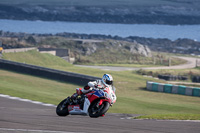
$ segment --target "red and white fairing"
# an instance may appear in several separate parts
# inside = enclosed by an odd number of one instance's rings
[[[89,102],[88,98],[85,98],[83,110],[80,108],[80,105],[68,105],[68,108],[69,114],[76,115],[88,115],[88,109],[90,105],[90,100]]]
[[[89,92],[90,93],[85,94],[86,96],[84,102],[83,109],[80,108],[80,105],[68,105],[68,108],[69,114],[76,115],[88,115],[88,110],[91,103],[97,99],[101,98],[100,99],[99,105],[101,105],[104,101],[108,101],[110,104],[111,105],[115,103],[116,102],[116,98],[115,91],[114,89],[110,87],[106,87],[105,89],[96,89],[96,88]],[[77,88],[77,91],[81,91],[83,89],[81,88]],[[102,98],[103,97],[105,98]]]

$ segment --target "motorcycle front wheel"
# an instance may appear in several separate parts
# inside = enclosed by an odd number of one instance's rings
[[[104,102],[100,105],[99,106],[99,101],[95,101],[97,102],[92,103],[88,111],[89,112],[89,116],[93,118],[96,118],[101,116],[105,114],[108,110],[110,106],[109,102],[106,101]]]
[[[56,114],[59,116],[65,116],[69,115],[68,108],[68,104],[67,99],[65,99],[59,103],[56,109]]]

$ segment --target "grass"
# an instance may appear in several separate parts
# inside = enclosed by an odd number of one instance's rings
[[[154,64],[150,65],[144,64],[146,65],[138,64],[112,64],[108,63],[110,64],[89,64],[87,65],[101,66],[109,66],[122,67],[132,67],[136,68],[147,67],[151,67],[160,66],[158,65],[152,65]]]
[[[3,70],[0,70],[0,93],[23,98],[39,101],[43,101],[41,102],[56,104],[67,96],[72,94],[75,92],[74,88],[79,87],[81,87],[73,84],[67,83],[67,84],[60,82],[59,82],[52,80],[45,79],[37,77],[34,77],[29,75],[25,75],[17,73],[7,71]]]
[[[133,119],[152,119],[167,120],[165,119],[170,120],[200,120],[200,114],[168,114],[162,115],[164,114],[159,114],[157,115],[149,115],[136,117]]]
[[[152,57],[145,57],[138,54],[132,54],[126,49],[120,49],[118,50],[110,48],[109,51],[104,49],[100,49],[94,53],[90,55],[86,56],[79,56],[76,61],[75,63],[77,64],[90,65],[97,65],[116,66],[135,67],[144,67],[163,66],[168,66],[169,64],[169,59],[171,59],[171,66],[183,64],[188,62],[187,61],[176,57],[172,57],[166,54],[156,53],[157,52],[152,52]],[[109,45],[107,41],[107,45]],[[118,53],[120,54],[115,54]]]
[[[61,58],[59,58],[59,57],[48,54],[39,54],[36,50],[32,50],[27,52],[9,53],[4,53],[3,55],[3,59],[11,60],[13,61],[29,64],[37,65],[41,66],[45,66],[48,67],[46,66],[52,67],[50,66],[59,67],[63,67],[72,66],[71,64],[67,63],[66,62],[66,61]]]
[[[195,75],[195,74],[199,75],[200,73],[199,68],[194,68],[192,69],[178,69],[174,70],[176,69],[166,70],[167,69],[163,70],[150,70],[155,73],[156,73],[156,72],[161,74],[165,74],[178,75],[191,75],[191,74]]]
[[[153,59],[151,59],[147,57],[140,57],[140,62],[136,61],[137,60],[130,62],[131,61],[127,60],[127,57],[119,58],[118,58],[119,60],[117,61],[111,57],[109,56],[107,57],[110,57],[110,62],[107,58],[107,60],[103,60],[102,57],[96,58],[95,60],[95,56],[88,56],[84,57],[81,58],[86,61],[82,63],[78,62],[77,64],[89,65],[102,66],[110,66],[127,67],[137,67],[135,68],[144,67],[153,67],[164,66],[168,66],[168,59],[165,63],[161,64],[159,59],[157,58],[156,57],[156,62],[154,65],[152,60]],[[173,66],[187,63],[187,61],[179,58],[172,58],[171,66]],[[86,62],[88,61],[89,63]],[[115,57],[116,59],[116,56]]]
[[[32,53],[32,60],[25,59],[29,56],[27,55],[19,56],[24,53],[16,53],[12,55],[8,54],[4,55],[4,58],[9,58],[13,60],[17,60],[22,62],[25,60],[31,61],[29,63],[33,61],[35,65],[40,63],[45,66],[83,74],[95,76],[100,77],[105,73],[110,73],[114,78],[114,84],[117,89],[116,93],[117,97],[117,101],[109,111],[111,113],[121,113],[136,114],[155,115],[159,114],[165,116],[170,115],[174,115],[179,114],[187,116],[196,115],[200,115],[200,98],[198,97],[179,95],[163,93],[153,92],[145,90],[147,80],[152,80],[158,82],[157,80],[146,77],[136,74],[136,72],[126,71],[117,72],[111,71],[105,71],[96,69],[92,69],[76,67],[67,63],[68,62],[62,62],[59,58],[58,61],[63,63],[57,65],[60,63],[50,61],[53,56],[46,54]],[[0,71],[0,93],[23,98],[27,98],[33,100],[49,103],[56,104],[66,97],[71,95],[75,92],[75,88],[80,87],[76,85],[64,82],[60,82],[41,78],[28,75],[24,75],[17,73],[1,70]],[[41,59],[35,57],[38,57],[41,56]],[[43,57],[47,55],[49,57]],[[24,59],[21,58],[24,57]],[[184,118],[187,119],[187,117]]]
[[[196,97],[192,97],[175,95],[160,93],[151,92],[141,89],[141,88],[145,87],[145,81],[147,80],[142,81],[142,77],[138,75],[134,74],[130,74],[129,72],[118,72],[115,74],[111,73],[115,79],[115,85],[117,88],[117,94],[118,98],[116,104],[111,108],[110,108],[109,112],[118,113],[143,114],[168,114],[172,113],[173,114],[177,112],[185,114],[185,113],[192,114],[198,114],[200,110],[199,104],[200,98]],[[29,75],[24,75],[17,73],[10,72],[8,71],[0,70],[0,93],[29,99],[43,102],[48,103],[56,104],[60,101],[66,97],[71,95],[75,92],[75,88],[82,87],[73,84],[44,79],[38,77],[34,77]]]
[[[171,69],[169,70],[165,69],[149,70],[143,70],[141,69],[137,71],[138,74],[151,76],[156,77],[158,77],[159,74],[164,75],[174,75],[178,76],[179,75],[184,76],[188,78],[189,79],[181,82],[183,83],[180,83],[180,85],[183,84],[184,81],[186,85],[187,84],[188,84],[189,81],[191,84],[191,80],[193,76],[197,76],[200,75],[200,67],[196,67],[198,68],[186,69]],[[190,84],[191,85],[195,86],[199,86],[200,85]],[[173,82],[177,82],[175,81],[170,81]],[[178,82],[176,83],[179,84]],[[180,80],[176,80],[178,81]]]
[[[47,44],[52,47],[63,48],[71,49],[71,56],[75,56],[76,59],[75,64],[94,65],[104,65],[102,64],[109,66],[120,66],[137,67],[141,67],[162,66],[168,66],[169,64],[169,60],[170,56],[159,52],[152,52],[152,57],[148,56],[146,57],[141,54],[137,54],[137,52],[135,52],[135,54],[131,53],[129,47],[130,47],[134,44],[135,46],[136,44],[124,41],[106,40],[105,40],[101,42],[92,43],[92,45],[88,42],[83,44],[83,46],[79,44],[81,42],[77,42],[63,37],[47,37],[42,39],[38,45],[38,46],[42,47]],[[179,58],[176,58],[172,57],[171,60],[171,65],[177,65],[181,64],[186,63],[186,61]],[[91,49],[95,48],[96,47],[99,49],[94,52],[96,53],[91,53],[88,51],[86,49]],[[89,54],[90,55],[80,54],[81,52],[85,53],[84,51],[85,49]],[[82,49],[82,51],[79,50]]]
[[[27,52],[11,53],[4,53],[3,59],[11,60],[24,63],[36,65],[47,67],[49,67],[57,69],[62,69],[71,64],[67,64],[64,60],[58,57],[52,55],[46,54],[37,54],[38,52],[34,50],[32,50]],[[131,64],[133,63],[128,64],[122,63],[121,64],[117,63],[116,64],[110,63],[105,64],[93,63],[85,64],[87,65],[105,66],[111,66],[128,67],[134,67],[138,68],[143,67],[147,67],[164,66],[160,64],[153,65],[155,64],[147,64],[149,63],[143,64],[138,64],[138,62],[135,64]],[[176,65],[185,63],[185,60],[181,60],[179,59],[173,58],[172,63],[172,65]],[[87,57],[87,61],[88,60],[95,62],[94,60],[102,61],[103,62],[102,58],[100,57],[95,59],[94,56],[92,57]],[[119,60],[122,60],[126,58],[127,57],[123,57],[123,58]],[[151,59],[148,59],[146,58],[147,61],[144,62],[147,62]],[[55,63],[56,61],[56,65]],[[86,63],[82,63],[84,64]],[[25,57],[27,58],[24,58]]]

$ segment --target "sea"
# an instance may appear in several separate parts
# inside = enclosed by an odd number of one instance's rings
[[[44,21],[36,20],[38,21],[20,20],[16,20],[0,19],[0,30],[12,32],[38,33],[41,34],[49,33],[53,34],[65,32],[69,33],[88,34],[96,34],[107,35],[125,37],[134,36],[151,38],[155,38],[155,39],[159,38],[163,39],[164,38],[172,40],[175,40],[180,38],[184,38],[191,39],[196,41],[200,41],[200,25],[170,25],[148,24],[126,24],[104,23],[97,23],[77,22],[73,22],[51,21]]]

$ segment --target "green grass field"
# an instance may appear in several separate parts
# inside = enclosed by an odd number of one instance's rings
[[[178,114],[182,114],[183,118],[180,119],[188,119],[188,117],[192,115],[196,119],[198,119],[200,114],[200,97],[196,97],[180,95],[161,93],[153,92],[145,90],[147,80],[153,80],[150,78],[141,76],[132,71],[112,72],[95,69],[81,68],[71,65],[59,58],[48,54],[42,54],[35,52],[27,52],[25,53],[16,53],[4,54],[4,58],[12,60],[25,62],[30,64],[46,66],[53,68],[79,73],[100,77],[105,73],[110,73],[114,78],[114,84],[117,89],[116,93],[117,97],[117,101],[114,105],[109,111],[111,113],[121,113],[136,114],[153,115],[153,117],[162,115],[167,116],[172,115],[179,119]],[[75,88],[82,86],[80,86],[68,83],[45,79],[28,75],[21,74],[7,71],[3,70],[0,70],[0,93],[23,98],[26,98],[47,103],[58,104],[61,100],[75,92]],[[24,56],[19,56],[22,54]],[[155,80],[153,81],[160,82]]]

